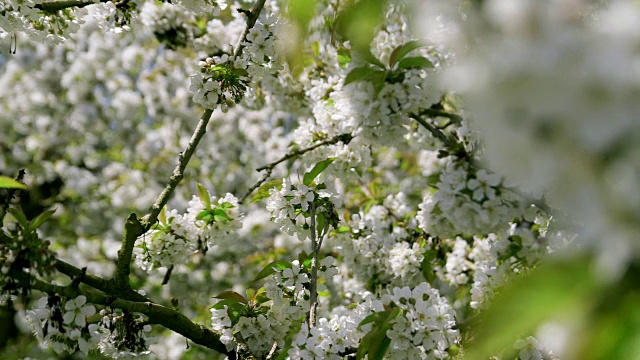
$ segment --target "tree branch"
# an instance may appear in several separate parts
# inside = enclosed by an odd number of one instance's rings
[[[52,12],[69,8],[74,7],[81,8],[90,5],[103,2],[108,2],[109,0],[90,1],[76,0],[63,0],[59,1],[53,1],[45,2],[35,5],[35,8],[41,10],[46,11],[50,11]]]
[[[309,329],[310,328],[316,327],[317,294],[318,261],[319,245],[317,240],[316,227],[316,216],[315,197],[310,205],[310,221],[311,241],[313,257],[311,263],[310,293]]]
[[[87,285],[103,292],[106,294],[115,295],[126,300],[138,302],[145,302],[150,300],[142,295],[131,289],[123,290],[125,289],[120,289],[111,281],[85,272],[86,268],[80,269],[61,260],[57,259],[54,267],[60,272],[68,276],[73,280]]]
[[[240,56],[243,50],[244,46],[243,44],[246,40],[248,34],[251,29],[255,24],[265,4],[266,0],[257,0],[254,5],[251,11],[240,11],[248,15],[247,16],[246,26],[242,33],[234,51],[234,57]]]
[[[250,187],[246,194],[240,199],[240,203],[244,202],[249,195],[270,177],[275,166],[287,160],[304,154],[317,148],[322,146],[335,144],[342,141],[345,145],[350,143],[353,138],[353,135],[346,133],[344,134],[337,135],[332,138],[322,141],[309,147],[292,151],[275,161],[257,168],[256,171],[266,170],[266,172],[260,180]]]
[[[206,127],[214,110],[206,109],[200,119],[192,136],[184,152],[180,153],[176,167],[169,181],[152,206],[147,214],[141,219],[144,231],[148,231],[152,225],[157,222],[160,211],[166,204],[177,186],[184,177],[184,171],[190,159],[194,153],[201,139],[206,132]]]

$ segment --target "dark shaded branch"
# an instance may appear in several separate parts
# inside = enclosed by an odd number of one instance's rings
[[[86,6],[103,2],[108,2],[109,0],[92,1],[74,0],[63,0],[61,1],[56,1],[44,2],[40,4],[35,5],[35,8],[40,10],[47,11],[51,11],[51,12],[65,9],[74,7],[81,8]]]
[[[290,159],[304,154],[317,148],[322,146],[335,144],[342,141],[346,145],[353,139],[353,135],[346,133],[344,134],[337,135],[332,138],[322,141],[309,147],[292,151],[275,161],[260,167],[255,170],[260,171],[266,170],[265,174],[257,183],[250,187],[246,194],[240,199],[240,203],[244,202],[249,195],[270,177],[273,170],[278,164]]]
[[[193,323],[185,316],[179,312],[167,307],[151,302],[136,302],[127,300],[113,296],[109,296],[81,291],[80,289],[68,286],[64,287],[50,284],[37,279],[33,279],[32,284],[32,288],[50,294],[57,294],[69,298],[74,298],[80,295],[86,296],[88,304],[89,303],[111,307],[142,314],[148,317],[150,323],[161,325],[182,335],[189,339],[195,343],[206,347],[227,355],[231,355],[231,352],[227,351],[225,346],[219,339],[220,335],[200,325]]]
[[[131,301],[140,302],[150,301],[146,297],[130,289],[126,290],[117,288],[112,281],[87,273],[82,269],[76,268],[76,267],[61,260],[56,260],[55,267],[59,272],[66,275],[76,282],[85,284],[110,295],[115,295],[123,299]]]
[[[114,282],[117,287],[121,289],[130,289],[129,279],[131,259],[132,259],[132,254],[136,239],[143,234],[145,230],[139,221],[135,213],[131,213],[125,224],[125,230],[124,230],[122,246],[118,253]]]

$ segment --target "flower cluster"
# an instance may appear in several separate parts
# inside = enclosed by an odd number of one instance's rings
[[[154,228],[136,240],[134,251],[136,265],[149,272],[158,267],[168,267],[175,264],[186,264],[196,251],[205,251],[210,247],[223,243],[233,241],[242,225],[243,216],[239,212],[238,198],[228,193],[220,199],[205,193],[200,197],[195,196],[188,203],[187,213],[180,214],[175,209],[163,214]]]
[[[114,358],[135,356],[149,354],[148,346],[153,340],[146,335],[151,331],[151,326],[143,323],[142,318],[136,319],[132,313],[107,308],[100,311],[101,320],[90,323],[88,319],[96,314],[95,306],[87,304],[87,297],[81,295],[73,299],[64,299],[56,295],[43,297],[39,300],[37,309],[27,311],[26,316],[27,322],[34,332],[42,347],[49,347],[58,353],[66,352],[73,353],[77,350],[87,355],[92,349],[99,349],[102,354]]]
[[[89,329],[92,335],[92,339],[101,353],[112,358],[129,358],[151,354],[147,347],[156,340],[148,336],[152,329],[151,325],[144,323],[144,319],[140,316],[136,317],[131,312],[125,312],[115,309],[106,308],[100,311],[102,318],[98,323],[89,325]]]
[[[302,184],[293,185],[290,179],[284,177],[280,190],[275,187],[269,190],[270,197],[266,209],[272,213],[272,221],[280,225],[281,230],[291,235],[296,235],[299,240],[303,240],[308,236],[309,222],[311,203],[314,203],[316,215],[322,215],[326,220],[323,224],[319,224],[320,227],[327,226],[336,226],[338,219],[335,213],[332,194],[324,190],[326,187],[322,184],[309,186]],[[320,228],[317,233],[324,229]]]
[[[221,111],[226,112],[231,107],[242,100],[247,90],[249,79],[247,76],[246,66],[240,62],[235,61],[235,59],[225,54],[219,57],[209,57],[204,60],[199,62],[200,72],[196,73],[191,76],[191,82],[190,89],[193,94],[193,101],[209,109],[216,109],[218,105],[221,105]]]
[[[416,218],[421,229],[430,234],[442,237],[454,237],[459,234],[486,234],[506,229],[510,220],[519,216],[518,199],[501,186],[502,182],[500,177],[482,170],[472,173],[467,165],[450,161],[441,172],[436,186],[437,191],[429,194],[425,197]]]
[[[42,297],[38,302],[38,308],[34,310],[28,310],[26,316],[27,322],[34,332],[42,347],[51,347],[58,353],[67,352],[72,353],[77,350],[81,351],[86,355],[93,348],[95,348],[95,342],[87,325],[87,317],[96,314],[95,306],[86,304],[86,297],[81,295],[73,299],[69,299],[65,300],[57,295],[52,295],[47,297]]]
[[[231,348],[239,342],[246,344],[255,356],[266,356],[276,342],[280,348],[284,347],[284,340],[295,329],[309,325],[301,323],[308,313],[310,304],[310,271],[311,259],[307,258],[302,262],[295,260],[287,264],[281,269],[273,268],[274,274],[267,278],[263,288],[247,303],[237,307],[238,303],[230,303],[226,300],[218,301],[211,310],[213,329],[222,334],[221,341],[226,344],[227,348]],[[321,260],[318,269],[318,277],[322,280],[318,287],[319,294],[326,293],[327,289],[322,282],[333,277],[338,272],[334,265],[335,259],[329,256]]]
[[[438,290],[423,282],[414,288],[405,287],[401,288],[396,287],[381,299],[385,305],[393,304],[403,310],[402,314],[396,318],[392,328],[387,333],[391,341],[388,356],[393,359],[446,359],[449,355],[447,351],[451,346],[458,344],[459,340],[459,332],[454,327],[456,323],[454,311],[451,307],[446,298],[440,296]]]
[[[143,24],[152,30],[157,39],[162,43],[166,44],[170,48],[176,48],[186,46],[193,36],[190,29],[189,23],[193,21],[193,16],[190,12],[186,12],[181,7],[168,3],[155,4],[147,1],[143,6],[140,13],[140,18]]]
[[[15,36],[15,32],[24,32],[36,39],[46,39],[46,41],[57,43],[63,41],[68,35],[77,31],[84,15],[83,11],[72,11],[68,9],[44,12],[36,7],[45,2],[41,0],[12,0],[10,1],[3,1],[0,5],[0,27],[3,31],[0,32],[0,39],[5,39],[10,36]],[[15,46],[17,47],[17,38],[11,40],[16,42]]]
[[[357,277],[365,282],[372,278],[376,280],[370,285],[405,284],[416,284],[423,280],[421,272],[421,264],[428,246],[428,240],[415,236],[415,221],[408,218],[409,213],[405,194],[401,192],[395,195],[389,195],[385,200],[383,205],[374,205],[366,212],[362,211],[352,215],[349,224],[350,231],[342,234],[336,244],[344,260]]]

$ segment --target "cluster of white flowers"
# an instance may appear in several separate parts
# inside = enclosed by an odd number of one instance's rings
[[[252,315],[243,315],[234,322],[229,316],[227,304],[220,308],[215,307],[211,309],[213,329],[222,334],[221,341],[230,349],[237,345],[236,341],[241,341],[247,345],[253,354],[257,356],[266,356],[276,342],[281,348],[285,345],[284,340],[289,332],[297,326],[308,327],[301,322],[307,315],[310,304],[309,299],[310,267],[294,260],[289,267],[275,272],[272,276],[268,277],[264,285],[265,295],[269,301],[261,304],[250,304]],[[336,274],[337,270],[334,265],[335,259],[329,256],[321,260],[318,269],[318,278],[323,279],[329,279]],[[325,285],[321,283],[317,285],[319,292],[327,291]]]
[[[196,73],[191,76],[191,84],[189,89],[193,94],[193,101],[206,108],[214,110],[219,104],[223,112],[227,112],[229,108],[240,102],[245,95],[247,88],[249,79],[247,76],[246,65],[225,54],[221,56],[209,57],[204,60],[199,62],[200,72]]]
[[[454,237],[458,234],[486,234],[503,230],[508,227],[508,222],[520,215],[517,197],[502,187],[502,180],[497,174],[490,174],[482,169],[473,174],[469,172],[469,166],[463,163],[449,162],[440,174],[436,192],[426,195],[416,217],[420,228],[431,235],[447,238]]]
[[[383,205],[374,205],[367,211],[352,215],[349,224],[351,231],[342,235],[336,244],[349,268],[360,278],[364,281],[374,276],[379,284],[416,284],[423,280],[421,272],[421,264],[424,258],[425,244],[413,237],[413,231],[416,227],[415,220],[404,220],[409,213],[406,196],[401,192],[395,195],[389,195],[385,200]]]
[[[42,39],[46,38],[46,41],[58,42],[62,40],[61,35],[69,25],[73,23],[74,18],[65,13],[60,13],[60,16],[43,14],[36,6],[44,2],[43,0],[9,0],[0,2],[0,39],[4,40],[10,37],[16,36],[15,32],[26,33],[33,37]],[[18,40],[12,39],[12,42]],[[77,27],[77,20],[75,24]]]
[[[454,86],[464,92],[469,111],[473,112],[475,124],[484,136],[487,156],[495,170],[515,180],[525,191],[538,193],[547,191],[549,204],[575,216],[583,225],[583,240],[596,247],[595,251],[609,270],[619,271],[627,262],[619,260],[631,253],[638,254],[635,238],[622,218],[637,218],[640,213],[640,196],[637,190],[640,174],[637,158],[639,147],[633,137],[640,129],[636,114],[640,111],[639,84],[640,5],[634,1],[618,1],[596,2],[581,0],[559,0],[525,1],[491,0],[459,28],[463,30],[457,44],[472,50],[460,52],[457,65],[446,76],[447,86]],[[483,33],[482,41],[473,45],[463,39],[475,38],[477,33]],[[480,27],[468,24],[486,24]]]
[[[164,3],[158,4],[150,2],[146,2],[140,11],[140,18],[143,24],[153,32],[160,42],[166,43],[169,48],[185,46],[190,41],[193,36],[189,23],[195,20],[192,13],[184,11],[182,7],[168,3]]]
[[[209,15],[216,16],[220,15],[220,11],[226,9],[228,5],[226,1],[206,0],[176,0],[176,3],[182,6],[197,15]]]
[[[143,324],[143,317],[135,318],[133,314],[129,313],[124,313],[117,309],[113,311],[109,309],[104,309],[99,312],[103,316],[98,323],[90,324],[88,328],[92,336],[92,341],[98,344],[93,346],[99,349],[101,353],[114,359],[121,358],[129,358],[151,354],[147,347],[155,341],[155,338],[148,337],[153,327],[148,324]]]
[[[388,356],[393,359],[444,359],[449,357],[447,350],[452,346],[459,343],[459,331],[453,328],[456,324],[455,313],[446,298],[440,296],[438,290],[431,287],[424,281],[414,288],[405,287],[401,288],[396,287],[388,294],[383,296],[382,300],[385,305],[393,304],[403,310],[402,314],[395,319],[393,326],[386,334],[391,340]]]
[[[310,211],[310,204],[314,202],[318,203],[322,200],[332,202],[332,194],[323,190],[318,186],[307,186],[302,184],[293,185],[289,178],[283,178],[281,189],[273,188],[269,190],[270,197],[266,207],[266,209],[272,213],[272,221],[279,225],[281,230],[291,235],[296,235],[299,240],[305,240],[309,235],[308,228],[309,222],[308,215]],[[319,205],[316,209],[316,214],[327,212],[331,210]]]
[[[262,12],[256,24],[250,29],[245,42],[243,42],[244,49],[240,61],[248,66],[246,68],[249,73],[253,81],[257,82],[268,76],[276,75],[279,71],[283,69],[284,54],[285,54],[283,40],[286,35],[286,28],[281,18],[273,13],[269,14]]]
[[[61,297],[55,296],[43,297],[38,300],[38,308],[34,310],[28,310],[26,316],[27,322],[32,329],[42,347],[52,347],[58,354],[67,351],[72,354],[76,349],[81,351],[86,355],[95,345],[94,339],[87,326],[87,316],[95,315],[96,311],[95,306],[86,304],[86,297],[81,295],[73,299],[68,299],[64,302]]]
[[[128,357],[149,354],[147,347],[154,340],[146,335],[152,330],[150,325],[141,325],[141,319],[134,319],[132,314],[104,309],[99,312],[102,316],[101,321],[89,323],[87,318],[96,315],[96,308],[92,305],[87,304],[87,299],[83,294],[73,299],[64,299],[56,295],[42,297],[38,302],[38,308],[26,312],[25,317],[27,323],[35,334],[43,348],[51,348],[58,353],[80,351],[86,355],[92,350],[99,349],[102,354],[113,358]]]
[[[242,227],[243,216],[239,212],[238,199],[230,193],[221,198],[211,197],[207,206],[199,197],[195,196],[189,201],[186,213],[180,214],[175,209],[168,212],[153,229],[136,240],[134,251],[136,265],[144,270],[150,272],[159,267],[167,267],[174,265],[187,263],[195,252],[205,250],[209,247],[233,241],[237,235],[237,230]]]

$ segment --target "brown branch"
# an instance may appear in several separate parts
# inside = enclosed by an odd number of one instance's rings
[[[353,138],[353,135],[346,133],[344,134],[337,135],[332,138],[322,141],[309,147],[292,151],[275,161],[257,168],[256,171],[261,171],[266,170],[266,172],[260,180],[250,187],[246,194],[240,199],[240,203],[244,202],[249,195],[270,177],[275,166],[287,160],[304,154],[317,148],[322,146],[335,144],[342,141],[345,145],[350,143]]]

